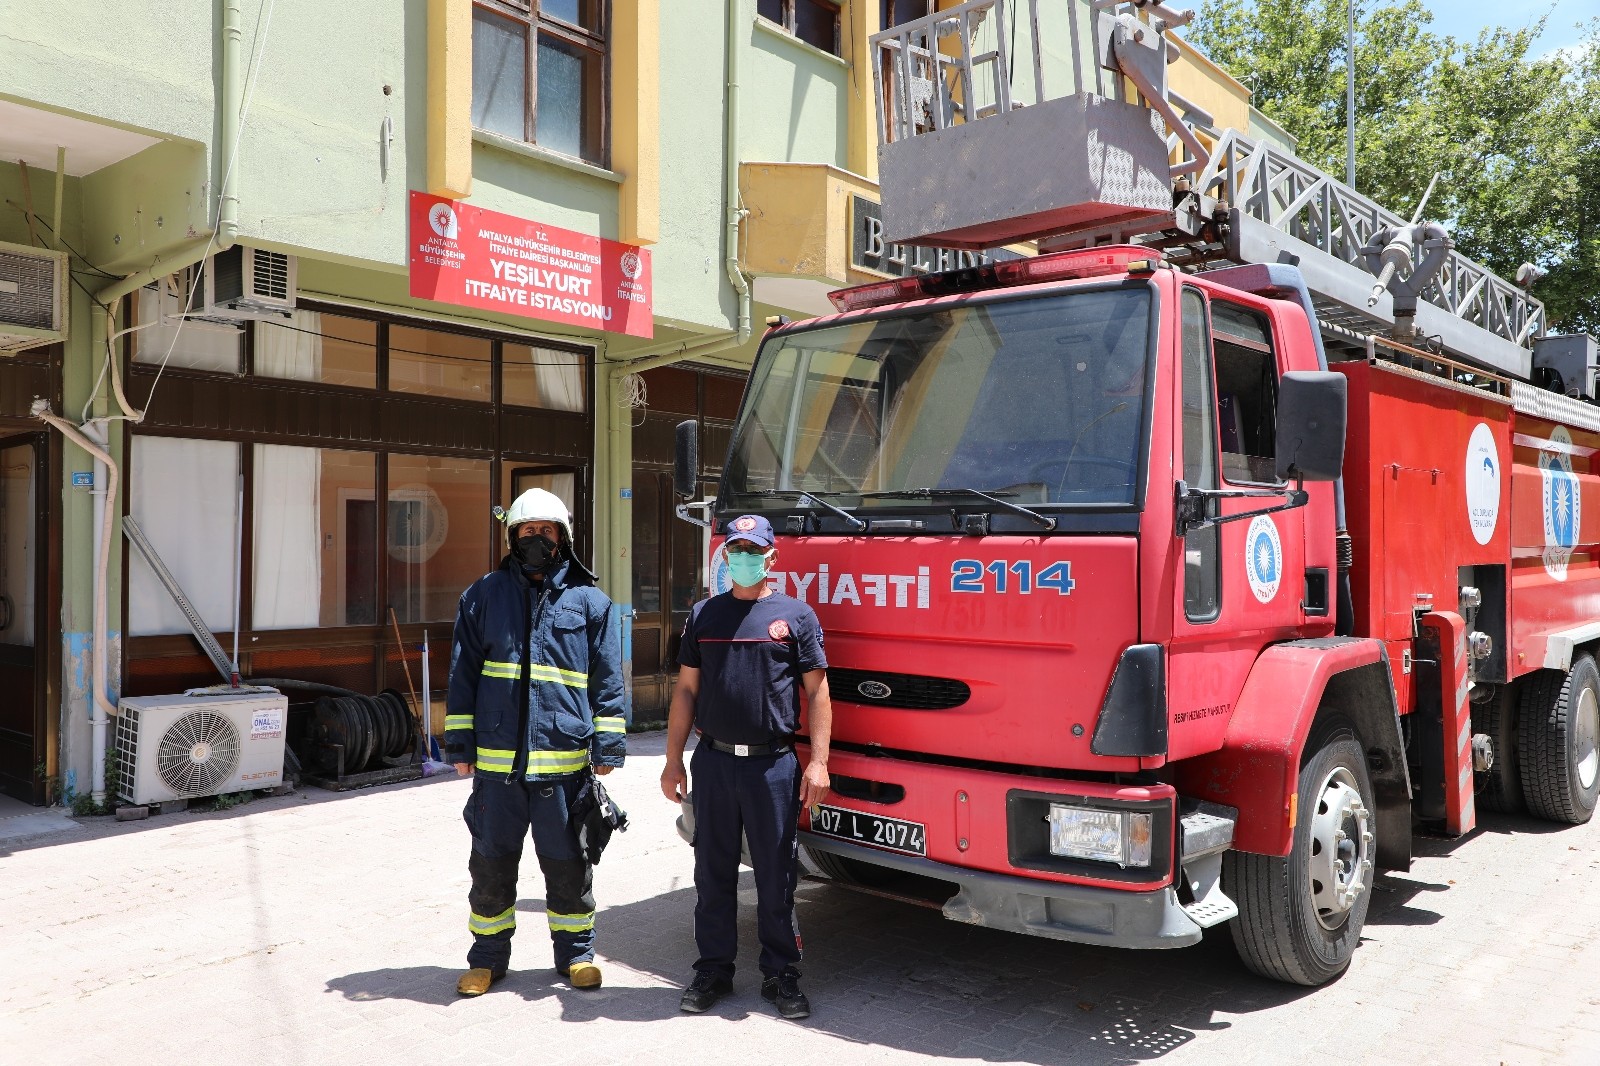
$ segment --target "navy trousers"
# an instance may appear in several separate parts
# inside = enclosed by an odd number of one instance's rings
[[[545,884],[545,904],[556,969],[564,974],[572,962],[593,959],[595,905],[592,889],[592,867],[584,859],[568,817],[569,808],[582,783],[581,775],[556,780],[503,782],[476,775],[464,815],[473,839],[469,867],[471,878],[469,928],[474,938],[467,965],[502,972],[508,967],[516,924],[517,877],[525,838],[531,833]]]
[[[794,894],[798,877],[797,837],[800,773],[797,757],[792,750],[780,755],[741,757],[718,751],[702,742],[691,757],[692,795],[695,819],[695,884],[698,896],[695,912],[695,934],[699,957],[695,969],[732,977],[737,953],[737,894],[742,834],[748,843],[757,889],[758,934],[761,946],[759,965],[763,975],[773,976],[801,961],[801,941],[794,911]]]

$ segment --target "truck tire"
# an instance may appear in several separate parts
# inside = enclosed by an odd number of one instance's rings
[[[1374,799],[1363,748],[1349,724],[1336,723],[1319,731],[1308,744],[1298,780],[1298,813],[1289,856],[1281,857],[1229,852],[1224,857],[1224,885],[1240,909],[1230,926],[1236,950],[1247,968],[1264,977],[1299,985],[1318,986],[1338,977],[1348,967],[1360,937],[1370,901],[1377,845]]]
[[[1590,655],[1577,656],[1568,675],[1544,670],[1524,680],[1520,702],[1519,754],[1524,799],[1531,814],[1547,820],[1575,824],[1586,823],[1593,814],[1600,791],[1600,671]]]
[[[1483,790],[1476,798],[1479,809],[1511,814],[1521,813],[1524,808],[1516,745],[1517,709],[1510,686],[1501,686],[1501,690],[1485,703],[1472,705],[1473,732],[1489,735],[1494,753],[1494,762],[1490,770],[1482,774]]]
[[[858,860],[834,854],[803,844],[806,855],[824,876],[846,883],[868,886],[883,886],[899,876],[898,871]]]

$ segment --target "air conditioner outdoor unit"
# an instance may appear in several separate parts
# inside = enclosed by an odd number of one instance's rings
[[[288,319],[295,310],[297,259],[284,253],[237,246],[211,256],[196,275],[199,288],[189,303],[191,310],[188,317],[230,322],[254,319]]]
[[[66,253],[0,242],[0,353],[11,353],[42,345],[64,341],[67,333],[68,309],[68,258]]]
[[[116,730],[116,746],[120,770],[119,795],[128,802],[139,805],[274,787],[282,783],[288,698],[278,693],[254,693],[245,695],[129,697],[121,700]]]

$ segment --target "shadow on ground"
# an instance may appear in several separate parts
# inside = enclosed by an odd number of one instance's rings
[[[954,1057],[1056,1064],[1081,1063],[1133,1064],[1160,1058],[1204,1033],[1229,1027],[1219,1016],[1275,1008],[1312,991],[1258,979],[1239,964],[1225,929],[1195,947],[1163,952],[1132,952],[1075,945],[957,924],[930,910],[822,884],[805,883],[796,897],[806,948],[804,987],[813,1001],[814,1015],[801,1025],[865,1047],[882,1045],[930,1059]],[[516,995],[528,1000],[560,999],[563,1020],[653,1021],[678,1016],[679,987],[692,976],[694,891],[685,889],[599,912],[599,956],[656,978],[670,987],[620,987],[614,982],[598,992],[572,991],[550,970],[542,925],[527,921],[517,944],[522,964],[540,969],[513,970],[489,995]],[[452,991],[459,968],[424,965],[348,974],[328,981],[328,989],[356,1001],[395,999],[470,1010]],[[751,883],[746,871],[741,912],[741,967],[734,992],[710,1011],[729,1020],[773,1011],[759,996]],[[524,899],[518,912],[539,910]]]

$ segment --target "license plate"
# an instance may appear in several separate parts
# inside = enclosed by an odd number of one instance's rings
[[[885,817],[869,813],[817,804],[811,816],[811,830],[819,834],[917,856],[925,856],[925,833],[923,824]]]

